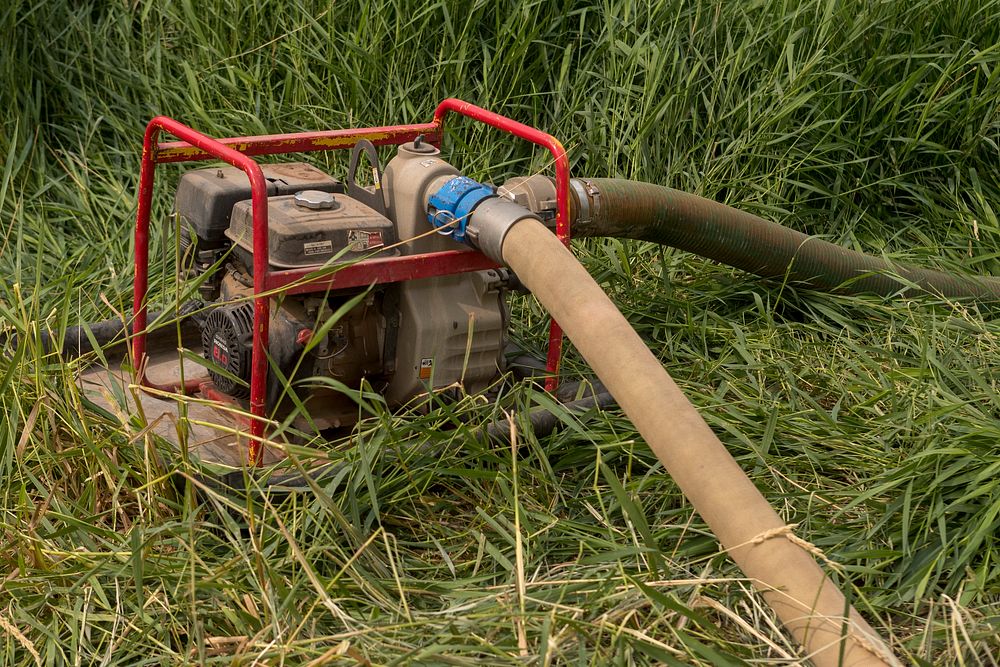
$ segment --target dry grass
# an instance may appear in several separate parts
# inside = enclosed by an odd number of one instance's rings
[[[519,452],[483,442],[474,429],[498,410],[470,398],[422,414],[389,415],[377,405],[350,442],[323,452],[341,468],[320,485],[292,496],[223,497],[201,487],[185,463],[160,468],[140,424],[111,421],[83,408],[72,379],[76,365],[42,353],[37,335],[128,308],[130,297],[129,247],[142,127],[155,113],[171,114],[213,135],[234,135],[425,120],[442,97],[456,95],[551,131],[569,147],[576,174],[638,178],[704,194],[847,245],[958,271],[997,272],[1000,5],[980,1],[683,3],[360,3],[28,2],[16,0],[0,10],[4,45],[0,54],[0,272],[0,318],[21,336],[0,367],[0,664],[483,664],[785,664],[799,655],[628,423],[616,411],[566,418],[567,427],[541,440],[522,432]],[[895,303],[801,292],[649,244],[609,240],[578,245],[578,252],[778,510],[840,566],[842,585],[906,661],[919,664],[996,665],[1000,612],[997,364],[1000,328],[993,316],[929,300]],[[496,180],[545,168],[545,155],[469,125],[456,124],[447,157],[470,175]],[[544,345],[544,318],[532,301],[514,303],[515,335],[531,349]],[[514,386],[502,406],[518,415],[539,400],[528,386]],[[157,204],[166,211],[169,180]]]

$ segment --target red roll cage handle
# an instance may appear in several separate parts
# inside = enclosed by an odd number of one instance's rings
[[[159,384],[149,381],[145,374],[150,217],[156,164],[219,159],[246,172],[251,185],[254,286],[254,317],[250,395],[250,429],[247,458],[252,465],[260,462],[266,421],[264,416],[267,374],[267,352],[269,340],[269,290],[293,284],[295,292],[311,291],[309,286],[298,283],[302,277],[269,271],[267,184],[260,167],[251,156],[352,148],[362,138],[378,145],[400,145],[424,133],[428,142],[439,145],[446,115],[452,112],[483,123],[548,149],[555,164],[557,200],[557,235],[568,247],[570,239],[569,197],[569,164],[565,149],[555,137],[534,128],[461,100],[449,97],[436,108],[433,123],[222,139],[213,139],[173,119],[161,115],[148,122],[144,136],[135,231],[135,274],[131,352],[140,386],[188,394],[196,391],[206,378],[185,379],[183,386]],[[495,265],[476,251],[446,251],[435,253],[371,260],[313,281],[314,290],[321,291],[335,284],[344,287],[480,270]],[[554,320],[550,324],[546,388],[549,392],[557,388],[562,345],[562,330]],[[179,138],[181,142],[157,143],[161,130]]]

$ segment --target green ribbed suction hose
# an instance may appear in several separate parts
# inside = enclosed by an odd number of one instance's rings
[[[842,247],[707,199],[661,186],[619,179],[579,179],[574,184],[576,219],[573,223],[573,237],[611,237],[644,240],[680,249],[767,278],[782,279],[820,290],[851,294],[875,294],[885,296],[914,293],[914,287],[951,299],[971,298],[981,301],[1000,301],[1000,279],[983,277],[963,277],[897,263]]]

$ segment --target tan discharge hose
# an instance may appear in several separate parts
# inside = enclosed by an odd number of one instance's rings
[[[818,667],[841,665],[896,665],[900,664],[876,632],[848,602],[835,584],[827,577],[807,547],[779,517],[609,298],[560,241],[536,219],[526,218],[511,225],[502,238],[502,257],[553,317],[606,386],[688,499],[714,532],[722,544]]]

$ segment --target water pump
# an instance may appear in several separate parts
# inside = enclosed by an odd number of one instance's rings
[[[269,371],[266,395],[266,412],[279,418],[296,404],[288,394],[303,382],[309,387],[298,398],[314,424],[322,429],[348,425],[358,417],[356,403],[331,386],[309,380],[327,377],[346,387],[358,388],[364,381],[395,407],[431,390],[461,383],[466,391],[479,392],[503,370],[506,317],[504,293],[510,271],[498,267],[461,274],[308,293],[273,295],[269,309]],[[330,268],[371,259],[461,249],[452,232],[429,234],[423,202],[431,185],[454,178],[458,171],[440,158],[440,151],[419,137],[400,146],[383,173],[371,142],[361,141],[355,146],[351,168],[344,183],[303,162],[262,165],[268,188],[268,263],[271,271]],[[201,331],[201,347],[215,391],[249,408],[253,338],[254,254],[250,182],[241,170],[231,167],[211,167],[186,171],[177,187],[174,209],[180,224],[183,254],[182,278],[196,282],[203,304],[195,320]],[[369,154],[373,184],[365,187],[356,182],[360,154]]]

